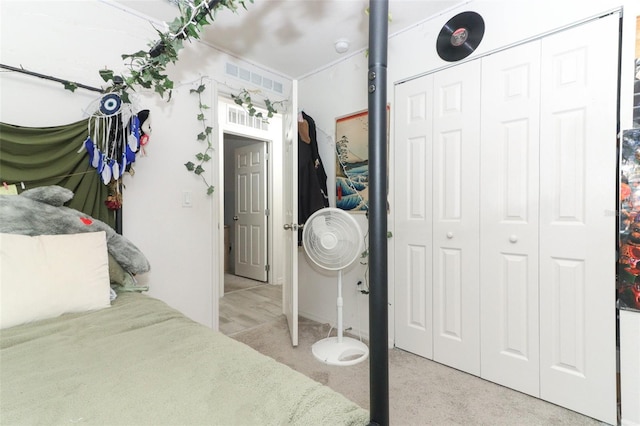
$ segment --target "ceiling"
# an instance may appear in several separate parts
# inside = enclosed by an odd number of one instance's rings
[[[247,10],[240,8],[236,14],[226,9],[219,11],[214,22],[203,31],[202,38],[205,42],[235,56],[263,66],[286,77],[299,78],[339,60],[346,55],[366,49],[368,42],[368,17],[366,10],[369,6],[368,0],[256,0],[252,3],[246,0]],[[466,1],[454,0],[389,0],[389,12],[391,16],[388,32],[392,34],[426,20]],[[178,14],[178,8],[166,0],[114,0],[126,7],[159,21],[171,22]],[[335,43],[339,40],[349,41],[349,49],[341,54],[336,52]]]

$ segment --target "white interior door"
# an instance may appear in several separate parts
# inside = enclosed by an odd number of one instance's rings
[[[235,213],[234,217],[235,237],[235,274],[241,276],[260,281],[267,281],[267,166],[266,143],[261,142],[234,149],[235,190]]]
[[[480,61],[474,60],[434,74],[433,133],[433,336],[434,360],[475,375],[480,375],[479,294],[479,192],[480,120]]]
[[[297,226],[298,210],[298,179],[297,112],[297,101],[298,93],[296,79],[292,83],[291,101],[283,115],[284,168],[284,216],[285,229],[280,231],[285,233],[285,249],[284,254],[285,268],[283,290],[283,310],[287,319],[293,347],[298,345],[298,234]]]
[[[395,300],[397,305],[394,318],[395,334],[395,343],[398,347],[429,359],[433,359],[432,276],[432,183],[433,117],[432,113],[433,97],[433,75],[428,75],[396,86],[395,95],[395,116],[396,130],[394,140],[395,147],[394,164],[395,220],[394,240],[395,278]]]
[[[540,41],[535,41],[482,58],[481,157],[480,262],[481,348],[481,377],[534,396],[539,397],[538,230],[540,69]]]
[[[540,317],[541,383],[541,398],[612,424],[616,424],[616,350],[615,299],[616,190],[616,138],[619,17],[615,14],[545,38],[542,42],[540,161],[544,171],[540,180],[540,304],[543,310]]]

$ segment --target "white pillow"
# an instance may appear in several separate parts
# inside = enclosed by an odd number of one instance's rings
[[[73,234],[29,236],[13,234],[0,234],[0,329],[38,320],[55,317],[64,313],[81,312],[105,308],[110,306],[110,286],[106,240],[106,232],[97,232]]]

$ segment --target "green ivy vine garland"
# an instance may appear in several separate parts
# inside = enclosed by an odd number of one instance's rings
[[[285,101],[280,101],[272,102],[266,97],[264,101],[267,109],[267,113],[266,118],[261,111],[257,111],[253,102],[251,96],[250,92],[246,89],[242,89],[237,95],[231,94],[231,97],[237,105],[240,105],[247,112],[249,116],[259,118],[263,120],[264,122],[268,122],[268,119],[272,118],[274,114],[278,112],[275,106],[278,105],[282,106]]]
[[[201,82],[197,89],[191,89],[189,93],[198,95],[199,111],[197,118],[201,123],[204,130],[197,135],[197,140],[200,142],[206,142],[206,146],[204,150],[194,155],[199,163],[195,164],[191,161],[184,164],[187,169],[192,172],[201,177],[207,188],[207,194],[209,195],[214,192],[214,187],[208,183],[203,173],[206,170],[201,166],[212,158],[210,154],[213,150],[212,140],[211,142],[212,127],[206,125],[206,121],[205,110],[210,109],[210,107],[202,102],[202,93],[206,88],[202,81],[204,80],[201,77]]]
[[[174,83],[166,74],[167,65],[178,61],[178,53],[183,47],[184,40],[199,39],[202,29],[213,22],[218,11],[225,8],[236,13],[240,6],[246,10],[246,1],[253,3],[254,0],[193,0],[179,2],[180,15],[168,25],[168,31],[162,32],[156,29],[159,39],[149,44],[150,50],[120,55],[127,65],[128,73],[120,75],[109,69],[99,70],[100,76],[108,85],[104,92],[117,92],[124,103],[131,103],[129,91],[135,92],[137,88],[152,89],[163,98],[170,102]],[[184,164],[187,170],[201,177],[207,188],[207,194],[212,194],[215,188],[205,179],[203,164],[212,158],[211,154],[214,150],[212,142],[212,128],[206,124],[205,111],[211,107],[202,102],[202,93],[206,88],[201,79],[199,87],[189,91],[198,95],[199,109],[197,120],[202,123],[203,131],[197,135],[198,142],[207,142],[202,152],[195,154],[196,163],[189,161]],[[279,111],[274,107],[284,101],[273,102],[268,99],[264,100],[267,111],[266,118],[262,112],[256,110],[249,91],[243,88],[237,95],[231,94],[232,99],[250,115],[266,121]],[[65,88],[73,92],[78,86],[72,82],[64,82]]]
[[[119,75],[110,69],[99,70],[101,78],[109,85],[104,89],[104,93],[117,92],[124,103],[131,103],[129,91],[135,92],[137,88],[152,89],[163,98],[170,102],[174,83],[166,74],[167,64],[178,62],[178,53],[184,46],[184,40],[199,39],[203,28],[213,22],[219,9],[228,9],[236,13],[240,6],[246,10],[246,1],[253,3],[253,0],[191,0],[178,2],[180,13],[168,26],[168,31],[163,32],[156,29],[159,39],[149,44],[150,49],[121,55],[127,66],[128,74]],[[201,177],[207,188],[207,194],[212,194],[215,188],[206,181],[203,164],[210,160],[213,151],[212,136],[212,128],[207,126],[205,112],[210,107],[202,102],[202,93],[206,88],[201,79],[197,89],[191,89],[189,93],[197,93],[199,111],[197,119],[202,125],[203,130],[197,136],[198,142],[207,142],[202,152],[195,153],[196,163],[189,161],[184,164],[187,170]],[[243,88],[237,95],[231,94],[231,98],[251,116],[267,121],[277,113],[276,105],[282,105],[284,101],[273,102],[266,98],[264,102],[267,109],[266,118],[261,111],[257,111],[248,90]],[[66,90],[74,91],[79,87],[75,83],[68,81],[63,84]]]
[[[119,91],[124,102],[129,102],[128,90],[135,91],[137,87],[152,89],[164,99],[165,95],[170,100],[174,83],[166,74],[166,66],[170,63],[175,63],[178,59],[178,53],[183,47],[184,40],[199,39],[202,29],[213,22],[218,11],[226,8],[236,13],[240,6],[246,9],[246,1],[253,3],[253,0],[190,0],[192,1],[179,3],[180,15],[173,20],[168,26],[168,31],[162,32],[156,29],[159,39],[149,44],[150,48],[148,51],[143,50],[130,54],[121,55],[122,59],[127,61],[128,75],[118,75],[108,68],[99,72],[102,78],[109,86],[106,91]]]

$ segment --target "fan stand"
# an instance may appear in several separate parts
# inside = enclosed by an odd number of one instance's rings
[[[342,292],[342,270],[338,270],[338,287],[337,310],[338,319],[337,328],[337,337],[328,337],[317,342],[312,345],[312,353],[318,360],[328,365],[345,366],[354,365],[367,359],[369,352],[367,345],[360,341],[349,337],[343,337],[342,310],[343,303]]]

